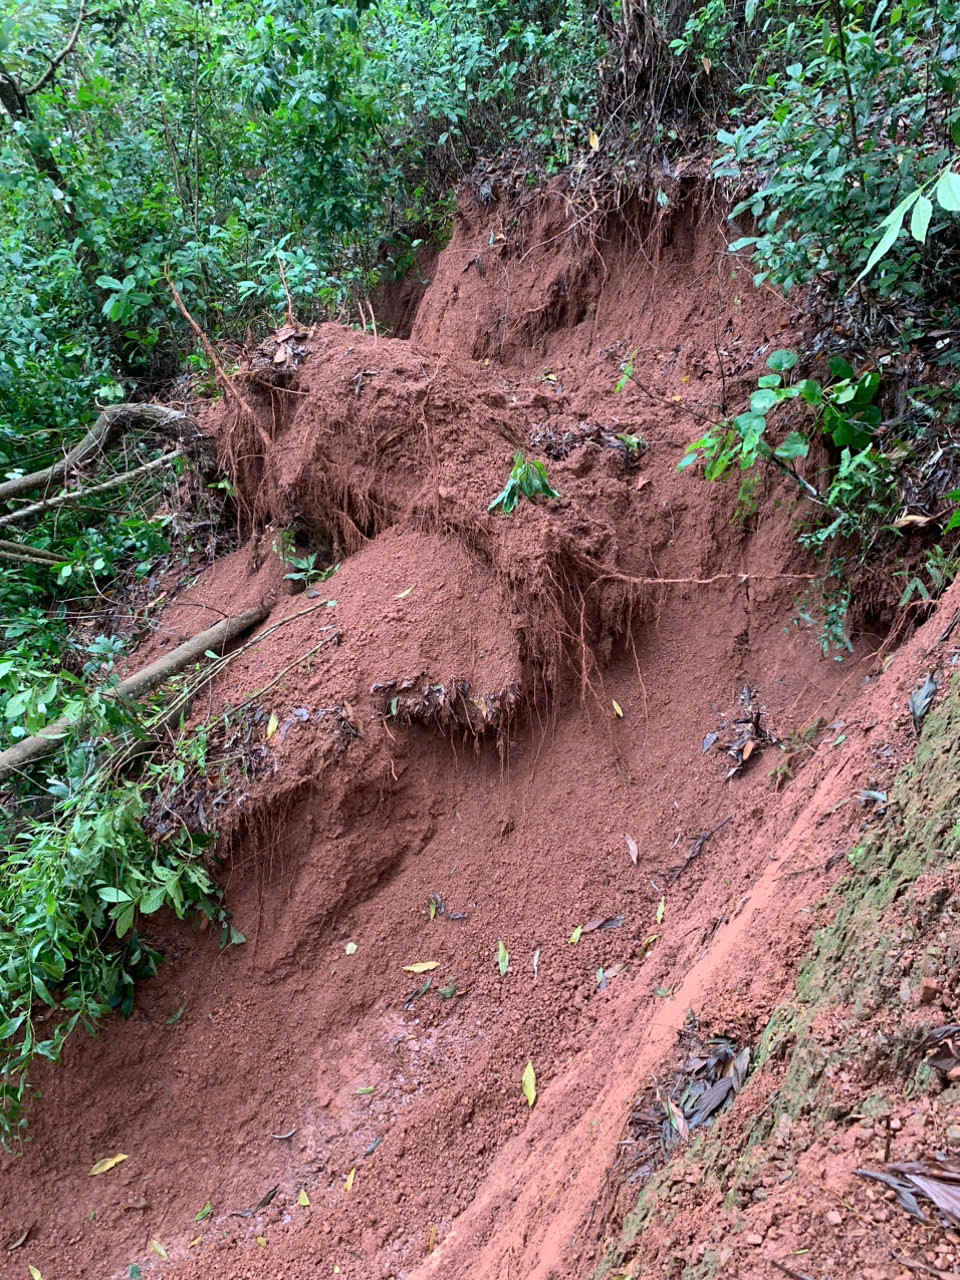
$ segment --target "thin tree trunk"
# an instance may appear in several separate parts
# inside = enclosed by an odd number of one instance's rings
[[[228,618],[201,632],[110,689],[104,691],[104,697],[140,697],[180,670],[203,657],[207,650],[220,649],[268,616],[275,603],[273,597],[267,597],[257,605],[236,616]],[[0,783],[30,764],[56,751],[72,723],[62,717],[48,725],[39,733],[24,739],[0,753]]]
[[[44,469],[0,483],[0,502],[33,489],[43,488],[65,477],[72,469],[103,448],[116,430],[134,427],[168,427],[180,422],[194,426],[194,419],[186,412],[159,405],[134,403],[113,405],[105,408],[81,440],[58,462]]]

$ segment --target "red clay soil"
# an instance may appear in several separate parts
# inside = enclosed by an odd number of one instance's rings
[[[837,801],[887,778],[911,749],[902,697],[917,664],[902,653],[887,675],[873,674],[879,636],[861,635],[842,664],[822,659],[813,631],[789,624],[812,571],[795,545],[796,496],[771,480],[754,518],[732,521],[733,491],[674,471],[685,446],[726,405],[738,411],[770,351],[797,339],[797,312],[731,275],[715,217],[690,197],[655,247],[621,221],[598,244],[571,244],[559,195],[547,193],[516,219],[464,203],[406,342],[327,324],[298,339],[286,386],[271,385],[256,360],[238,376],[256,422],[221,404],[206,422],[234,473],[256,534],[167,608],[143,655],[287,585],[275,548],[285,527],[306,547],[331,546],[339,572],[306,594],[281,594],[263,643],[240,656],[193,714],[202,719],[271,685],[258,701],[277,717],[267,773],[237,792],[222,822],[227,900],[247,944],[220,952],[209,933],[151,916],[148,936],[167,956],[131,1018],[69,1045],[63,1067],[44,1071],[24,1154],[3,1158],[0,1202],[5,1238],[32,1229],[3,1274],[119,1279],[130,1271],[184,1278],[432,1276],[495,1280],[586,1276],[602,1245],[600,1201],[631,1104],[671,1047],[688,1008],[708,1027],[754,1043],[810,935],[829,857],[847,848],[858,814]],[[828,727],[805,769],[778,793],[768,775],[781,754],[769,745],[729,779],[730,758],[702,741],[730,720],[745,685],[780,740],[819,717]],[[547,465],[560,499],[488,514],[518,448],[585,424],[598,439]],[[635,469],[613,438],[638,433],[648,445]],[[537,1072],[537,1104],[527,1106],[520,1078],[528,1060]],[[619,363],[633,349],[635,382],[615,395]],[[569,940],[577,925],[622,916],[622,923]],[[95,1160],[123,1151],[129,1159],[91,1179]],[[693,839],[731,818],[687,865]],[[504,977],[496,964],[499,940],[510,954]],[[597,969],[625,966],[602,988]]]

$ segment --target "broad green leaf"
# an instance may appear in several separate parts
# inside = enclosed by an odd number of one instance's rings
[[[131,901],[130,895],[122,890],[112,886],[100,886],[97,891],[99,897],[102,901],[110,903],[127,903]]]
[[[940,207],[949,212],[960,212],[960,174],[948,168],[939,178],[935,191],[936,197]]]
[[[911,215],[910,231],[913,238],[921,244],[925,242],[933,210],[933,203],[925,196],[921,195],[913,207]]]
[[[532,1062],[532,1060],[528,1060],[522,1074],[521,1082],[523,1095],[527,1101],[530,1108],[532,1108],[536,1099],[537,1094],[536,1083],[536,1077]]]
[[[886,228],[880,240],[871,252],[866,264],[854,282],[854,286],[864,278],[889,250],[900,234],[906,214],[921,195],[919,187],[904,199],[883,221],[880,225]]]
[[[775,451],[776,457],[787,461],[808,456],[809,451],[809,444],[799,432],[791,432]]]
[[[146,915],[152,914],[162,907],[166,898],[167,891],[166,886],[159,886],[150,890],[140,899],[139,906],[140,911]]]
[[[767,359],[766,364],[772,371],[781,373],[791,370],[796,366],[798,359],[796,352],[788,349],[777,349]]]
[[[122,938],[129,932],[133,925],[135,913],[135,904],[129,903],[118,915],[115,922],[115,931],[118,938]]]

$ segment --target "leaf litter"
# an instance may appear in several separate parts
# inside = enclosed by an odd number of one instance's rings
[[[711,1036],[701,1039],[691,1015],[686,1026],[679,1034],[679,1054],[677,1064],[669,1075],[653,1082],[635,1102],[621,1144],[617,1165],[625,1182],[645,1181],[670,1157],[675,1147],[685,1142],[697,1128],[709,1124],[718,1113],[729,1108],[746,1080],[751,1060],[751,1049],[723,1036]]]
[[[885,1164],[881,1169],[856,1169],[857,1176],[882,1183],[894,1191],[899,1204],[906,1212],[922,1221],[928,1220],[919,1203],[919,1198],[931,1202],[938,1210],[940,1223],[947,1227],[960,1227],[960,1164],[949,1160],[933,1158],[926,1160]]]

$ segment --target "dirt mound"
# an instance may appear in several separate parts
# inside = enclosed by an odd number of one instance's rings
[[[844,665],[822,661],[813,637],[787,623],[812,569],[797,559],[792,494],[759,488],[763,520],[731,521],[732,494],[674,471],[685,444],[727,405],[739,407],[772,345],[787,345],[789,312],[728,278],[721,242],[698,204],[678,212],[654,259],[626,220],[597,244],[575,243],[552,193],[521,216],[466,206],[418,311],[410,343],[332,325],[280,333],[238,375],[252,418],[230,402],[211,410],[206,425],[232,470],[250,532],[249,545],[212,568],[161,617],[171,638],[268,590],[282,593],[256,644],[234,660],[195,717],[246,706],[263,769],[233,792],[218,821],[227,897],[247,944],[219,955],[214,939],[151,916],[152,940],[168,957],[130,1023],[68,1048],[68,1071],[48,1070],[29,1145],[0,1194],[11,1237],[35,1220],[24,1255],[46,1275],[115,1277],[161,1265],[151,1239],[169,1254],[168,1275],[219,1280],[273,1276],[582,1276],[598,1253],[607,1193],[627,1115],[692,1004],[702,1025],[752,1045],[776,987],[809,933],[826,850],[842,848],[855,814],[839,808],[868,752],[861,691],[872,647],[862,640]],[[489,512],[518,447],[544,457],[558,498]],[[726,733],[745,688],[765,734],[732,777]],[[289,537],[342,563],[328,580],[292,594]],[[87,1178],[93,1161],[119,1150],[131,1157],[102,1178]],[[780,875],[801,860],[822,869],[784,888]],[[528,1060],[539,1084],[532,1111],[519,1086]],[[621,395],[613,387],[631,350],[634,380]],[[776,771],[793,738],[798,777]]]

